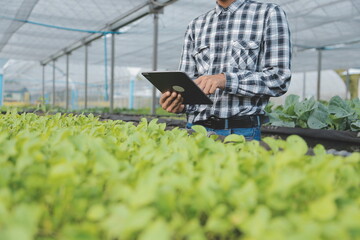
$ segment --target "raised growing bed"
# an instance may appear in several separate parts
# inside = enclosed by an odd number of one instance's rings
[[[341,152],[343,150],[353,152],[360,151],[360,133],[358,132],[331,130],[314,129],[298,128],[286,127],[266,126],[262,126],[261,130],[263,137],[269,136],[284,139],[291,135],[299,135],[306,141],[309,147],[313,147],[317,144],[321,144],[327,149],[334,149]],[[153,115],[125,114],[111,114],[108,113],[104,114],[93,114],[94,116],[98,116],[100,120],[104,121],[109,120],[123,120],[121,121],[139,123],[143,117],[149,120],[157,118],[159,123],[166,123],[167,129],[171,129],[175,127],[185,128],[186,122],[183,116],[173,115],[175,116]],[[45,113],[39,112],[34,112],[42,116]],[[73,113],[74,115],[78,115],[80,113]],[[89,115],[87,113],[83,115]]]
[[[278,137],[284,139],[290,135],[297,135],[302,137],[307,143],[310,147],[314,147],[317,144],[322,144],[325,148],[330,149],[342,150],[351,151],[360,151],[360,132],[343,131],[333,130],[312,129],[296,128],[284,127],[266,126],[262,126],[262,132],[263,136],[267,136]]]
[[[309,147],[313,147],[317,144],[321,144],[327,149],[335,149],[339,151],[344,150],[353,152],[356,151],[360,151],[360,136],[359,132],[344,131],[332,130],[312,129],[298,128],[282,127],[268,126],[263,126],[261,129],[263,137],[268,136],[285,139],[291,135],[298,135],[302,137],[307,143]],[[153,115],[134,115],[112,114],[102,114],[99,119],[105,120],[109,119],[114,120],[119,120],[128,121],[132,122],[137,123],[144,117],[150,120],[158,117],[158,123],[166,123],[168,128],[172,128],[176,127],[185,128],[186,122],[185,120],[176,118],[167,118],[163,116],[159,115],[151,116]]]
[[[195,133],[190,136],[182,130],[165,131],[165,125],[143,120],[137,124],[115,121],[101,121],[92,115],[84,116],[22,114],[12,113],[0,116],[0,239],[128,239],[151,240],[200,239],[209,240],[232,239],[266,239],[270,240],[287,239],[335,239],[348,240],[360,238],[359,184],[360,180],[359,164],[360,154],[356,153],[344,157],[327,154],[321,145],[313,149],[313,155],[307,154],[308,147],[304,140],[297,136],[291,136],[285,141],[269,138],[263,139],[272,150],[266,151],[254,141],[244,141],[240,136],[229,136],[223,143],[213,140],[202,127],[195,127]]]

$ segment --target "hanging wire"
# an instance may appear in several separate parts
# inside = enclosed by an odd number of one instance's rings
[[[161,3],[156,1],[158,0],[149,0],[149,2],[150,2],[154,5],[158,6],[159,7],[164,7],[170,5],[173,1],[177,1],[176,0],[165,2],[167,3]]]
[[[31,21],[22,19],[8,17],[6,16],[0,16],[1,19],[9,20],[14,21],[26,23],[40,26],[44,27],[57,29],[62,30],[79,32],[92,33],[92,34],[97,33],[105,35],[106,34],[120,34],[123,32],[113,31],[102,31],[92,30],[88,30],[73,28],[59,26],[48,24]]]

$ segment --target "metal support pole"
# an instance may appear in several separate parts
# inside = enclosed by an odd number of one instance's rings
[[[42,100],[41,100],[44,105],[46,103],[45,96],[45,66],[47,65],[43,64],[42,65]]]
[[[306,73],[304,70],[303,75],[303,95],[302,93],[303,97],[302,95],[303,101],[306,97]]]
[[[346,95],[345,99],[347,100],[349,99],[349,95],[350,89],[349,90],[350,85],[349,87],[350,83],[350,78],[349,69],[347,69],[346,82]]]
[[[156,11],[154,14],[154,23],[153,42],[153,65],[152,67],[153,71],[156,71],[157,69],[158,49],[158,18],[159,20],[158,14]],[[155,115],[156,113],[156,89],[153,85],[152,90],[152,99],[151,114]]]
[[[104,70],[105,68],[104,75],[105,80],[104,95],[104,101],[109,101],[108,86],[108,67],[107,60],[108,62],[107,51],[107,35],[103,35],[104,39]]]
[[[115,34],[112,34],[111,39],[111,46],[112,44],[111,51],[111,81],[110,98],[110,113],[112,113],[114,108],[114,80],[115,62]]]
[[[68,110],[69,106],[69,57],[70,53],[67,53],[66,56],[66,110]]]
[[[318,66],[317,83],[317,100],[320,100],[320,96],[321,84],[321,73],[322,65],[321,67],[322,57],[322,51],[321,49],[317,49],[318,51]]]
[[[129,109],[133,109],[134,107],[134,92],[135,84],[135,80],[132,78],[130,81],[130,87],[129,102]]]
[[[88,105],[87,102],[88,104],[88,44],[86,44],[85,47],[85,94],[84,105],[84,109],[87,109]]]
[[[53,99],[52,100],[52,106],[55,107],[55,66],[56,68],[55,64],[56,60],[54,58],[53,63],[53,80],[52,95]]]

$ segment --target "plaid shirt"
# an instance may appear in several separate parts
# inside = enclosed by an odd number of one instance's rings
[[[257,2],[249,0],[236,0],[228,8],[224,9],[218,5],[212,10],[196,18],[189,24],[186,32],[179,70],[185,72],[194,80],[203,75],[212,75],[222,73],[226,74],[226,85],[224,90],[217,89],[215,93],[210,95],[214,105],[185,105],[185,111],[188,116],[188,122],[192,123],[199,120],[205,120],[212,116],[227,118],[234,116],[264,114],[264,108],[268,102],[270,97],[280,96],[286,92],[290,83],[291,73],[290,68],[291,52],[290,33],[285,13],[280,7],[274,4]]]

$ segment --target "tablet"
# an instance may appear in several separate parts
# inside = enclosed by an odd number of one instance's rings
[[[166,72],[142,72],[142,75],[152,83],[159,91],[163,93],[167,91],[171,92],[175,91],[181,94],[184,100],[183,103],[186,104],[213,104],[212,100],[204,93],[186,73],[178,71],[171,71]]]

